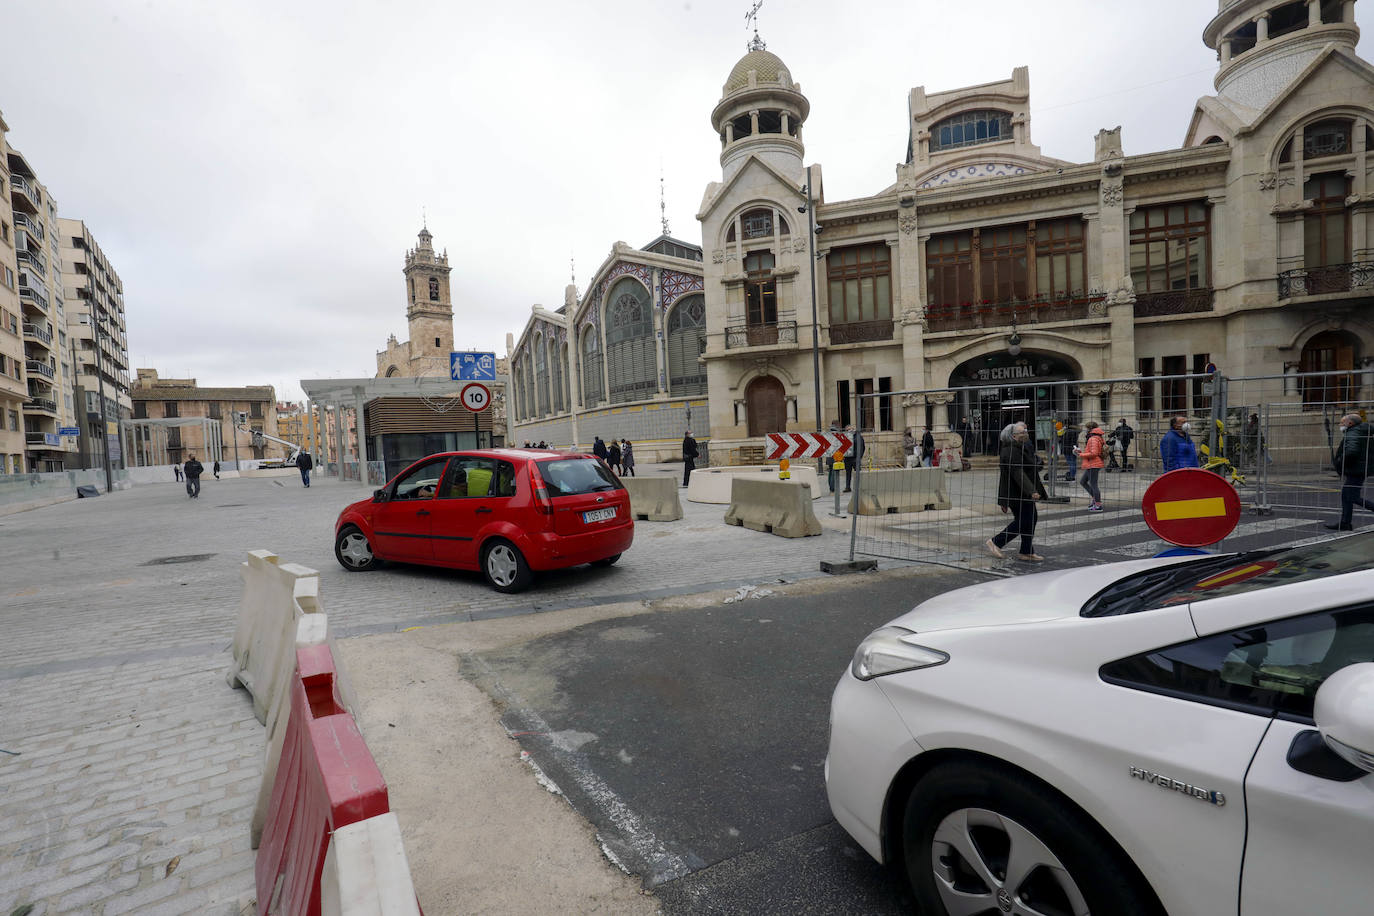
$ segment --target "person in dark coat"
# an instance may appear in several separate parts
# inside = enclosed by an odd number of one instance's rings
[[[964,456],[969,456],[975,454],[976,450],[976,445],[973,434],[973,430],[968,417],[961,417],[956,430],[960,438],[960,447]]]
[[[1077,451],[1080,429],[1074,422],[1066,422],[1060,436],[1060,450],[1067,464],[1067,470],[1063,479],[1067,482],[1076,481],[1078,468]]]
[[[1341,515],[1339,523],[1326,523],[1325,528],[1336,530],[1353,530],[1353,509],[1357,505],[1374,512],[1374,502],[1363,498],[1362,491],[1366,479],[1374,462],[1371,439],[1374,435],[1374,427],[1363,421],[1358,413],[1350,413],[1340,419],[1342,438],[1333,456],[1333,467],[1344,476],[1341,492]]]
[[[603,461],[608,461],[608,450],[603,440],[599,436],[595,436],[592,453]]]
[[[629,476],[636,476],[635,471],[635,461],[632,443],[626,439],[622,439],[621,457],[622,473]]]
[[[303,484],[306,488],[310,487],[310,473],[313,467],[313,457],[306,451],[302,450],[298,455],[296,459],[296,465],[300,472]]]
[[[173,464],[174,474],[174,478],[176,482],[181,482],[183,478],[182,472],[180,464]]]
[[[213,474],[216,480],[220,480],[220,475],[221,467],[220,463],[217,459],[213,464],[212,468]]]
[[[684,461],[684,470],[683,487],[688,487],[691,473],[695,466],[695,460],[699,455],[697,441],[691,436],[691,430],[686,430],[682,445],[682,450]]]
[[[1040,562],[1044,558],[1033,551],[1033,538],[1038,517],[1037,502],[1048,497],[1038,472],[1038,460],[1025,423],[1019,422],[1006,426],[1001,435],[1001,449],[999,455],[999,478],[997,503],[1003,513],[1013,513],[1013,519],[1003,530],[985,543],[990,553],[999,558],[1005,557],[1002,548],[1019,535],[1021,539],[1020,551],[1015,558],[1028,562]]]
[[[1129,447],[1135,436],[1135,431],[1127,422],[1125,418],[1121,418],[1119,426],[1115,430],[1115,435],[1121,450],[1121,465],[1123,471],[1130,470],[1131,466],[1129,460]]]
[[[923,427],[923,433],[920,441],[920,445],[922,452],[922,465],[928,468],[933,466],[935,447],[935,441],[932,433],[929,427]]]
[[[845,483],[844,492],[851,492],[852,479],[857,464],[863,459],[866,446],[861,432],[853,423],[845,428],[852,442],[852,447],[846,456],[845,473]]]
[[[198,498],[200,491],[200,477],[203,472],[203,466],[192,453],[188,455],[188,459],[183,468],[183,474],[185,479],[188,498]]]
[[[608,453],[607,461],[613,473],[618,475],[622,473],[621,467],[622,455],[621,448],[617,440],[612,439],[607,449]]]
[[[1171,428],[1161,441],[1160,450],[1164,473],[1183,468],[1194,468],[1199,467],[1197,449],[1189,435],[1190,425],[1183,416],[1176,416],[1171,421]]]

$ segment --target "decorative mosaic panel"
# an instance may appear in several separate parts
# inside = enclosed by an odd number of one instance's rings
[[[652,269],[645,265],[626,262],[620,262],[613,266],[598,286],[596,299],[601,300],[604,296],[607,288],[614,280],[627,274],[633,275],[643,282],[646,288],[652,288]]]
[[[704,290],[703,277],[665,269],[661,274],[662,282],[660,308],[665,311],[679,298],[686,293]]]
[[[930,189],[966,180],[1028,174],[1035,171],[1024,166],[1011,163],[988,162],[988,163],[970,165],[943,171],[932,176],[920,185],[920,189]]]

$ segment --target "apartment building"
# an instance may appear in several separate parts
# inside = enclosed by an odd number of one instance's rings
[[[23,335],[27,329],[23,319],[17,281],[18,272],[15,244],[15,224],[11,199],[11,179],[5,142],[8,126],[0,115],[0,474],[22,473],[26,467],[25,457],[26,441],[22,417],[24,405],[28,398],[24,372],[25,352]]]
[[[57,224],[62,264],[61,285],[66,301],[66,323],[63,335],[67,341],[73,367],[70,390],[79,420],[72,425],[80,429],[79,452],[71,457],[71,466],[90,467],[103,465],[102,447],[109,450],[111,461],[118,465],[122,460],[118,421],[132,415],[126,323],[122,282],[84,221],[59,217]]]

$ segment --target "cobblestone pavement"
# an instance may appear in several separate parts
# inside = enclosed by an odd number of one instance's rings
[[[846,557],[849,531],[834,519],[821,537],[792,540],[723,525],[724,506],[684,503],[684,520],[637,525],[635,545],[615,568],[578,568],[537,578],[533,589],[511,597],[494,592],[475,574],[397,566],[363,574],[345,573],[332,557],[332,525],[341,507],[369,492],[358,485],[320,479],[307,491],[295,476],[274,479],[206,480],[200,500],[193,501],[172,481],[0,518],[0,532],[8,557],[0,592],[0,915],[31,903],[33,916],[54,913],[120,914],[236,913],[254,896],[249,824],[260,775],[263,737],[247,694],[224,686],[239,597],[238,565],[248,549],[264,548],[321,572],[321,596],[336,636],[356,636],[425,623],[470,620],[818,576],[818,561]]]

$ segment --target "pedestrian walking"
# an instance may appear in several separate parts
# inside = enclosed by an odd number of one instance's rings
[[[990,553],[997,558],[1004,558],[1003,548],[1015,537],[1021,537],[1020,551],[1015,558],[1027,562],[1041,562],[1044,558],[1033,551],[1034,533],[1038,518],[1036,503],[1048,497],[1039,476],[1037,457],[1025,423],[1017,422],[1005,427],[1000,435],[999,476],[997,503],[1001,511],[1013,514],[1013,520],[999,533],[985,542]]]
[[[622,439],[621,450],[621,457],[622,471],[624,475],[635,476],[635,462],[632,443],[626,439]]]
[[[220,475],[221,467],[220,463],[217,459],[213,464],[213,474],[216,480],[220,480]]]
[[[920,441],[921,455],[921,465],[928,468],[932,467],[935,449],[935,443],[931,429],[927,426],[923,428],[923,434]]]
[[[1078,451],[1079,462],[1083,473],[1081,485],[1091,497],[1088,511],[1099,512],[1103,511],[1098,480],[1103,467],[1104,437],[1100,425],[1094,421],[1089,421],[1085,424],[1086,434],[1085,444]]]
[[[827,460],[828,487],[830,492],[834,494],[837,484],[838,473],[835,466],[836,459],[833,453]],[[838,435],[841,431],[838,420],[831,420],[829,427],[829,434],[832,436]]]
[[[1170,429],[1161,441],[1160,451],[1164,473],[1183,468],[1194,468],[1199,466],[1196,446],[1190,438],[1191,424],[1182,416],[1176,416],[1170,420]]]
[[[1076,480],[1078,467],[1078,440],[1081,429],[1074,423],[1070,421],[1064,424],[1064,428],[1060,434],[1060,450],[1067,463],[1067,470],[1063,479],[1067,482],[1072,482]]]
[[[308,451],[302,450],[298,455],[296,459],[296,465],[300,472],[304,487],[310,488],[310,473],[313,467],[313,458]]]
[[[1135,437],[1135,431],[1123,417],[1114,433],[1121,452],[1121,468],[1123,472],[1133,469],[1129,460],[1129,450],[1131,443]]]
[[[173,464],[174,478],[176,482],[181,482],[183,479],[182,469],[180,464]]]
[[[695,460],[699,455],[697,442],[692,436],[689,428],[685,433],[682,445],[682,451],[684,463],[684,474],[682,486],[688,487],[691,473],[695,466]]]
[[[960,438],[960,447],[964,456],[976,454],[976,444],[973,437],[973,430],[968,417],[961,417],[956,430]]]
[[[608,463],[608,450],[603,440],[599,436],[595,436],[592,453],[603,461]]]
[[[1365,481],[1374,462],[1371,453],[1371,439],[1374,435],[1374,427],[1363,421],[1358,413],[1349,413],[1341,418],[1339,425],[1342,432],[1341,440],[1333,456],[1333,468],[1344,477],[1341,492],[1341,515],[1339,523],[1326,523],[1325,528],[1346,531],[1353,530],[1353,509],[1357,505],[1374,512],[1374,502],[1364,498],[1362,492]]]
[[[853,473],[859,462],[863,459],[866,447],[862,434],[855,425],[851,424],[845,428],[851,439],[852,447],[847,457],[845,468],[845,483],[844,492],[851,492]]]
[[[608,453],[607,460],[613,473],[618,474],[622,473],[621,469],[622,453],[618,440],[612,439],[608,447]]]
[[[920,460],[917,443],[911,427],[907,427],[904,432],[903,439],[903,451],[905,459],[904,465],[908,469],[919,466]]]
[[[540,440],[538,444],[538,449],[547,449],[547,444],[545,440]]]
[[[200,491],[200,477],[203,472],[203,466],[191,452],[182,470],[184,477],[188,498],[198,498]]]

